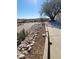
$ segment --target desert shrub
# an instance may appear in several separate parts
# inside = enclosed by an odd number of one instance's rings
[[[19,32],[21,33],[17,33],[17,45],[21,44],[21,40],[22,42],[28,34],[28,32],[23,29],[23,30]]]

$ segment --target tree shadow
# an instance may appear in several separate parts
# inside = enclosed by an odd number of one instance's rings
[[[51,26],[56,28],[61,29],[61,21],[55,20],[56,21],[51,21],[48,23],[52,25]]]

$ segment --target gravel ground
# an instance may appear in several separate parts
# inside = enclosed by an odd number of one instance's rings
[[[20,32],[22,29],[29,30],[34,24],[39,24],[39,22],[30,22],[30,23],[19,23],[19,24],[17,24],[17,32]],[[19,24],[20,24],[20,25]],[[19,25],[19,26],[18,25]]]
[[[26,47],[27,45],[31,45],[30,47],[31,47],[30,51],[28,52],[28,54],[24,54],[25,55],[25,59],[43,59],[44,47],[45,46],[45,37],[42,36],[42,34],[45,34],[45,25],[44,24],[42,25],[42,23],[41,24],[38,23],[37,25],[36,23],[32,23],[32,25],[29,25],[31,27],[29,28],[30,34],[28,35],[28,37],[25,38],[25,40],[22,43],[21,45],[24,44],[24,45]],[[18,48],[17,51],[19,51],[19,52],[17,52],[18,57],[19,57],[19,55],[21,55],[21,53],[23,53],[22,50],[20,52],[19,49],[21,48],[19,46],[17,47]],[[34,41],[35,43],[32,45],[32,43],[31,44],[30,43],[28,44],[27,41],[32,42]],[[26,27],[24,23],[24,27],[27,28],[27,24],[26,24]],[[36,34],[36,36],[34,36]],[[24,50],[27,51],[27,50]],[[30,39],[32,39],[30,40]],[[31,24],[31,23],[30,23]],[[22,25],[23,26],[23,25]],[[27,43],[27,44],[26,43]],[[21,52],[21,53],[20,53]],[[18,59],[19,59],[19,58]]]

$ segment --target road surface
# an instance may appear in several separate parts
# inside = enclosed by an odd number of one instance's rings
[[[50,59],[61,59],[61,29],[53,27],[52,28],[52,24],[51,26],[48,22],[46,24],[45,22],[47,29],[48,27],[50,41],[52,44],[50,46]]]

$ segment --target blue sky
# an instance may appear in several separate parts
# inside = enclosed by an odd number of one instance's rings
[[[35,18],[40,16],[39,12],[41,7],[41,4],[46,0],[17,0],[17,18]]]

